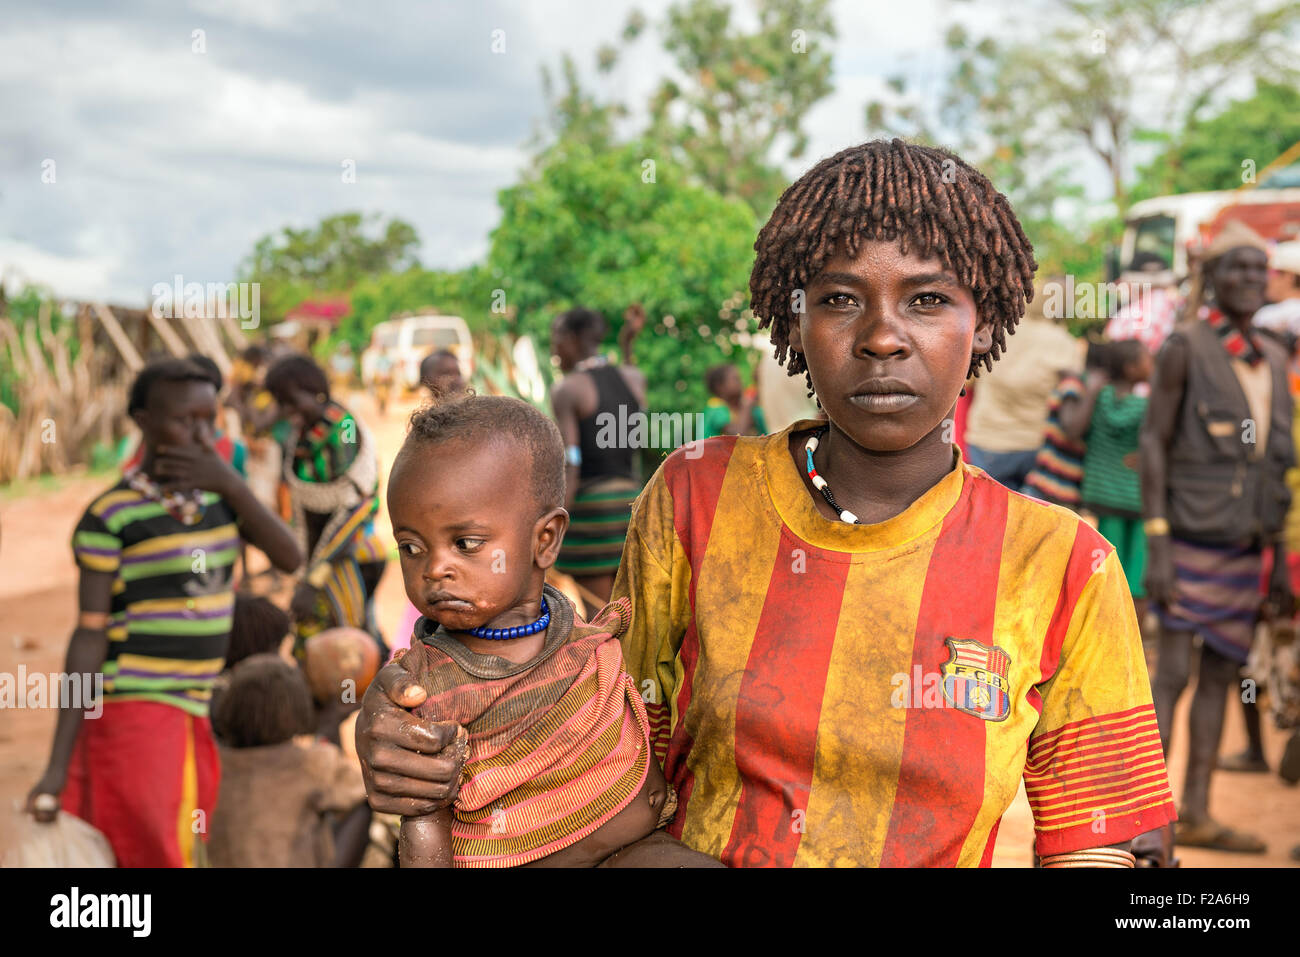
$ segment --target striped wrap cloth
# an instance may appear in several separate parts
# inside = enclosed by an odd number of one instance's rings
[[[469,750],[454,811],[452,831],[453,867],[510,867],[533,862],[573,844],[600,828],[631,802],[646,782],[650,749],[645,705],[624,667],[619,639],[630,623],[630,604],[625,600],[608,605],[591,623],[581,622],[562,593],[547,584],[544,590],[553,616],[542,653],[522,666],[496,656],[474,654],[427,619],[418,620],[409,651],[399,659],[430,695],[415,713],[429,720],[456,720],[469,732]]]

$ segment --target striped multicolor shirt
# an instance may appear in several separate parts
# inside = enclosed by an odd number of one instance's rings
[[[1148,402],[1146,397],[1130,392],[1122,397],[1118,395],[1113,385],[1108,384],[1101,389],[1096,401],[1088,433],[1081,492],[1084,504],[1094,511],[1136,518],[1141,517],[1141,492],[1138,472],[1124,461],[1125,457],[1138,452],[1138,441]]]
[[[1174,815],[1133,604],[1113,547],[1072,513],[1012,492],[957,457],[955,469],[896,518],[863,527],[832,521],[819,513],[790,453],[789,433],[818,425],[806,420],[768,438],[713,438],[670,455],[638,501],[613,596],[633,601],[632,625],[624,640],[626,668],[646,698],[652,740],[681,803],[669,833],[730,865],[989,865],[999,822],[1024,778],[1034,816],[1040,855],[1120,842],[1173,820]]]
[[[1034,468],[1025,478],[1025,485],[1034,490],[1034,496],[1051,503],[1073,508],[1081,503],[1080,485],[1083,477],[1083,460],[1087,444],[1070,440],[1060,422],[1060,410],[1065,401],[1081,399],[1084,391],[1084,381],[1073,373],[1068,372],[1063,374],[1056,388],[1049,397],[1047,418],[1043,443],[1037,455]]]
[[[77,564],[84,570],[114,574],[107,655],[103,668],[105,700],[151,700],[173,705],[197,716],[207,716],[212,684],[223,666],[229,639],[233,607],[232,575],[239,542],[235,513],[225,501],[212,492],[201,493],[202,517],[189,527],[168,513],[160,503],[129,487],[125,479],[90,503],[75,530],[72,543]]]

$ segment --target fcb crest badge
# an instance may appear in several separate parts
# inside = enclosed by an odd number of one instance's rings
[[[948,706],[988,721],[1002,721],[1009,715],[1010,689],[1008,675],[1011,659],[1003,649],[997,646],[990,647],[974,640],[949,637],[944,640],[952,657],[942,666],[942,691]]]

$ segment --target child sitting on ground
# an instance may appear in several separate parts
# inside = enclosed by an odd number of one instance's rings
[[[629,862],[667,866],[716,866],[717,861],[682,846],[657,830],[671,822],[676,802],[649,747],[646,707],[624,668],[619,639],[631,622],[627,601],[611,604],[587,624],[561,592],[543,582],[556,557],[569,519],[564,509],[564,448],[557,426],[525,402],[505,397],[473,396],[418,411],[389,477],[388,502],[408,598],[422,613],[402,662],[429,695],[414,713],[425,720],[459,723],[460,787],[450,806],[423,818],[404,819],[400,853],[404,866],[503,867],[537,863],[549,866],[593,866]]]
[[[215,709],[215,717],[222,734],[220,754],[222,772],[217,804],[212,818],[208,849],[210,864],[216,867],[310,867],[355,866],[363,852],[369,813],[359,767],[335,746],[312,738],[315,714],[307,683],[298,668],[277,655],[264,653],[250,656],[232,668],[230,683]]]
[[[229,688],[231,672],[241,661],[256,654],[279,653],[288,662],[292,661],[292,643],[291,624],[287,614],[267,598],[236,592],[232,617],[230,641],[223,669],[213,683],[210,705],[213,735],[220,741],[225,735],[219,724],[219,702]]]

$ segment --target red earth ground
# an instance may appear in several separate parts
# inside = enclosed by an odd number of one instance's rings
[[[15,674],[20,663],[30,672],[59,672],[75,618],[76,574],[69,545],[73,528],[89,500],[111,482],[111,478],[82,476],[62,479],[48,488],[0,491],[0,673]],[[1286,785],[1276,775],[1216,773],[1212,787],[1211,811],[1226,825],[1260,834],[1270,845],[1266,855],[1245,855],[1179,848],[1184,867],[1274,867],[1290,865],[1289,849],[1300,842],[1300,790]],[[48,709],[0,709],[0,855],[8,844],[17,808],[43,771],[55,722],[55,712]],[[1023,787],[1000,825],[993,866],[1022,867],[1031,865],[1032,820]],[[390,463],[401,441],[412,404],[394,403],[381,419],[370,396],[358,392],[347,399],[349,407],[375,430],[383,464]],[[390,636],[397,630],[406,603],[399,576],[391,569],[380,584],[376,602],[382,628]],[[1186,715],[1191,688],[1179,706],[1170,771],[1176,797],[1180,793],[1186,754]],[[1245,745],[1244,729],[1239,706],[1229,700],[1223,752],[1234,753]],[[1276,767],[1286,738],[1265,720],[1265,750],[1271,766]],[[376,527],[388,535],[387,516],[381,513]]]

